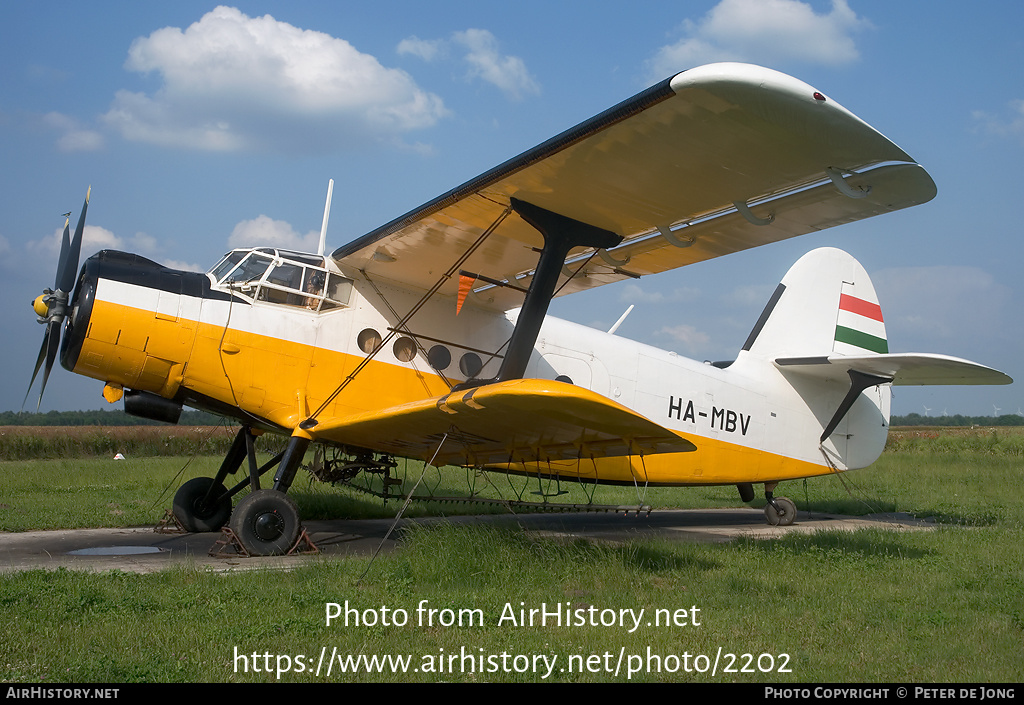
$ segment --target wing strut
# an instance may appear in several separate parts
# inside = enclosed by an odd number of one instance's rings
[[[524,374],[566,258],[571,250],[576,247],[610,248],[620,244],[622,237],[610,231],[581,222],[512,197],[510,206],[526,222],[540,232],[544,239],[544,246],[501,366],[496,378],[489,380],[470,380],[456,387],[455,391],[491,383],[521,379]]]

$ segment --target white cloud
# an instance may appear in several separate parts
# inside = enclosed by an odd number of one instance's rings
[[[993,115],[983,111],[973,111],[972,116],[979,129],[985,132],[1001,137],[1017,138],[1024,142],[1024,100],[1015,100],[1008,103],[1009,115]]]
[[[160,74],[161,87],[151,94],[119,90],[104,120],[129,140],[214,151],[260,150],[297,151],[328,150],[374,137],[390,139],[403,132],[432,126],[447,113],[440,98],[419,88],[406,72],[382,66],[375,57],[360,52],[346,41],[321,32],[303,30],[269,16],[251,18],[234,8],[221,5],[184,30],[169,26],[133,41],[126,64],[128,71]]]
[[[446,52],[446,43],[442,40],[425,40],[413,36],[403,40],[398,44],[397,53],[401,55],[411,55],[416,56],[428,62],[434,60]]]
[[[639,303],[656,304],[661,303],[690,302],[700,298],[700,290],[690,287],[678,287],[667,292],[663,291],[647,291],[638,284],[630,282],[622,287],[619,296],[620,302],[634,304]]]
[[[193,263],[165,259],[161,256],[162,250],[157,239],[143,232],[139,232],[128,238],[121,237],[104,227],[87,224],[83,231],[82,246],[79,263],[83,263],[88,257],[103,249],[112,249],[136,253],[171,268],[189,271],[205,271],[206,268]],[[26,242],[25,247],[34,261],[41,262],[45,268],[56,270],[62,242],[63,227],[59,227],[51,234],[34,241]],[[72,236],[75,223],[71,222]]]
[[[697,353],[707,348],[711,340],[709,335],[699,330],[693,326],[685,324],[671,326],[664,326],[657,331],[656,335],[660,337],[666,337],[676,343],[681,344],[684,351],[691,354]]]
[[[159,262],[167,267],[178,270],[194,272],[205,272],[208,268],[195,263],[191,263],[178,260],[164,260]]]
[[[64,152],[89,151],[94,151],[102,148],[104,141],[102,135],[95,131],[82,128],[77,121],[70,117],[57,112],[52,112],[43,116],[43,123],[62,133],[57,142],[58,149]]]
[[[621,302],[633,304],[640,303],[660,303],[665,300],[665,296],[660,292],[650,292],[644,291],[642,287],[633,283],[629,283],[621,288],[619,299]]]
[[[764,306],[768,301],[776,285],[744,285],[736,288],[731,292],[725,296],[725,300],[734,306],[741,307],[749,307]]]
[[[832,10],[826,14],[817,14],[809,4],[795,0],[722,0],[698,21],[686,20],[683,25],[684,36],[674,43],[660,48],[648,63],[654,78],[662,78],[688,68],[715,61],[744,61],[772,65],[793,61],[807,63],[838,65],[852,62],[859,56],[852,34],[871,25],[852,11],[845,0],[832,0]]]
[[[443,56],[448,56],[450,47],[463,49],[462,59],[468,66],[468,78],[479,79],[496,87],[510,100],[519,101],[527,94],[539,94],[540,86],[527,69],[525,63],[520,57],[500,54],[498,39],[488,30],[474,28],[453,33],[450,40],[424,40],[414,36],[401,41],[397,48],[398,53],[417,56],[427,61],[432,61]]]
[[[233,229],[228,242],[230,248],[236,248],[262,246],[273,247],[309,252],[315,252],[319,244],[319,230],[314,230],[304,235],[297,233],[290,224],[284,221],[275,220],[261,214],[257,218],[240,222]]]
[[[528,93],[539,94],[539,86],[527,70],[524,61],[519,57],[499,54],[497,41],[493,34],[486,30],[478,29],[470,29],[463,32],[455,32],[453,41],[469,50],[464,59],[470,66],[470,76],[479,78],[498,87],[509,99],[518,100]]]
[[[83,230],[80,262],[100,249],[124,249],[124,241],[108,229],[93,225],[86,225]],[[62,242],[63,226],[61,226],[50,235],[37,240],[26,243],[26,248],[35,256],[52,261],[55,269],[59,256]],[[71,222],[71,235],[73,236],[75,223]]]

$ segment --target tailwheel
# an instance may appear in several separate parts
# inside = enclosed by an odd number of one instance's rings
[[[224,485],[212,478],[200,477],[188,481],[181,486],[176,493],[173,502],[173,514],[185,530],[191,532],[217,532],[227,523],[232,511],[231,500]]]
[[[247,552],[254,556],[284,555],[296,544],[300,529],[300,520],[297,506],[293,500],[281,491],[272,489],[263,489],[254,491],[239,502],[231,516],[230,527]]]
[[[789,526],[793,524],[797,515],[797,511],[795,503],[787,497],[769,497],[768,502],[763,509],[768,523],[774,526]]]

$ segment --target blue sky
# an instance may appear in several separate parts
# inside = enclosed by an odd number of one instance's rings
[[[608,328],[631,303],[637,306],[618,333],[699,359],[731,359],[778,281],[802,253],[824,244],[848,250],[866,266],[881,297],[891,351],[943,352],[988,364],[1024,381],[1022,190],[1018,170],[1024,154],[1024,5],[1015,2],[963,3],[854,1],[728,0],[697,2],[337,3],[242,2],[218,7],[212,2],[7,3],[0,34],[0,310],[5,374],[0,381],[0,410],[20,408],[42,336],[29,303],[53,278],[62,212],[79,210],[88,185],[94,187],[83,258],[102,247],[126,248],[170,265],[205,270],[234,245],[280,244],[315,248],[328,178],[336,181],[327,247],[333,249],[679,70],[718,60],[748,61],[791,73],[843,104],[896,142],[929,170],[938,185],[938,197],[927,205],[625,284],[610,286],[556,300],[551,313],[595,327]],[[897,388],[894,413],[1012,413],[1024,406],[1024,392],[1016,385],[988,388]],[[41,409],[104,408],[100,384],[56,368]]]

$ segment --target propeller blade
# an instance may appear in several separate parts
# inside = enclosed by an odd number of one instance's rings
[[[57,270],[55,274],[54,289],[58,289],[60,284],[60,278],[70,250],[70,242],[69,219],[66,217],[65,227],[63,232],[62,243],[59,257]]]
[[[51,321],[48,325],[46,344],[47,342],[46,363],[42,379],[39,398],[37,402],[37,412],[39,409],[46,384],[54,363],[59,348],[60,336],[60,328],[63,322]]]
[[[46,356],[50,331],[50,327],[48,324],[47,326],[42,343],[32,375],[22,406],[23,408],[29,396],[33,384]]]
[[[57,288],[66,293],[70,293],[74,285],[77,274],[87,210],[91,193],[91,187],[89,187],[73,239],[71,240],[67,258],[60,261],[58,273],[59,283]]]
[[[37,411],[39,410],[45,387],[59,348],[61,322],[53,321],[48,323],[27,392],[22,407],[26,403],[33,384],[45,359],[46,363],[40,389],[40,394],[37,403]]]

